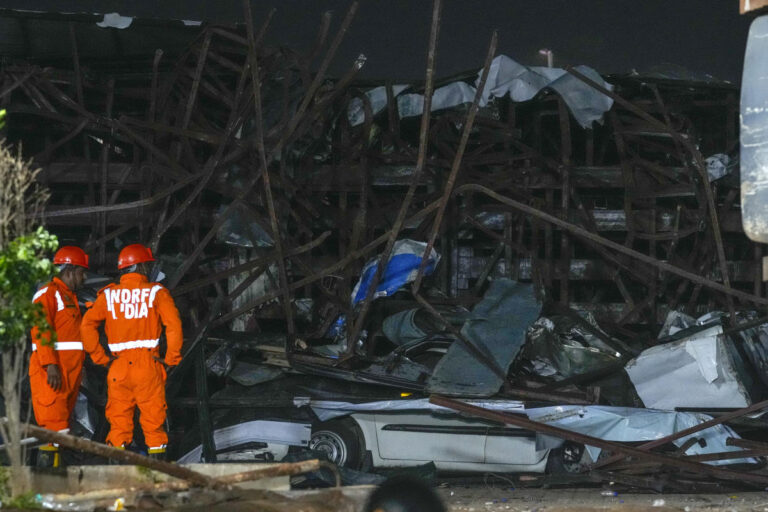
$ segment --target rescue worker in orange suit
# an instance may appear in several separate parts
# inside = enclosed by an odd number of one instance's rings
[[[177,309],[169,291],[160,284],[148,281],[149,263],[155,261],[150,249],[140,244],[123,247],[118,258],[118,268],[121,272],[120,282],[106,287],[100,291],[94,304],[84,315],[81,331],[84,346],[96,364],[108,364],[108,357],[99,343],[98,325],[104,323],[108,346],[115,359],[110,366],[107,377],[108,399],[105,412],[110,425],[107,443],[118,448],[126,448],[133,439],[135,406],[139,408],[141,426],[150,457],[164,460],[168,438],[164,426],[166,415],[165,383],[167,368],[176,366],[181,361],[182,327]],[[159,358],[159,343],[163,325],[165,329],[167,348],[164,361]]]
[[[53,263],[58,266],[59,275],[38,290],[33,297],[33,302],[41,305],[51,330],[32,329],[32,352],[29,365],[30,387],[35,420],[39,426],[56,431],[67,429],[77,398],[81,381],[84,355],[80,332],[82,318],[75,292],[85,281],[85,271],[88,267],[88,256],[80,247],[64,246],[55,253]],[[58,446],[50,444],[40,447],[36,465],[44,467],[58,467],[60,462]]]

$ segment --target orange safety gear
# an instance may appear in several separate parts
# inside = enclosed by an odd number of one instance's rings
[[[165,366],[176,366],[181,359],[182,327],[177,309],[169,291],[160,284],[148,282],[146,276],[136,273],[129,273],[122,276],[119,284],[106,287],[99,294],[92,308],[87,311],[83,319],[81,330],[84,346],[97,364],[107,364],[110,360],[99,343],[98,326],[104,321],[109,349],[116,358],[108,371],[108,401],[105,413],[112,427],[106,441],[113,446],[126,446],[132,441],[134,409],[138,405],[140,412],[140,423],[149,449],[164,448],[167,443],[167,435],[164,429],[166,414],[165,387],[166,372],[163,364],[158,361],[161,330],[164,325],[167,344]]]
[[[132,244],[123,248],[120,252],[118,258],[118,269],[123,269],[136,264],[155,261],[151,249],[140,244]]]
[[[89,269],[89,258],[83,249],[75,246],[63,246],[55,253],[53,261],[54,264],[70,264],[79,266]]]
[[[56,276],[52,281],[38,290],[33,297],[34,302],[42,305],[47,321],[55,335],[54,341],[49,330],[44,330],[34,327],[31,332],[32,342],[32,353],[30,357],[29,371],[32,400],[35,418],[39,426],[55,431],[68,428],[70,417],[75,405],[81,381],[84,356],[80,333],[80,328],[82,319],[76,295]],[[48,385],[46,366],[56,364],[62,372],[62,386],[57,392]]]

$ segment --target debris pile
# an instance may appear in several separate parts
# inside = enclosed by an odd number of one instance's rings
[[[768,476],[716,467],[725,462],[755,466],[768,447],[742,438],[724,424],[765,408],[768,325],[754,313],[767,304],[761,274],[762,248],[743,236],[738,205],[737,90],[728,83],[701,83],[639,75],[603,76],[588,68],[529,68],[497,53],[494,33],[483,69],[443,82],[434,82],[435,32],[429,48],[426,84],[359,84],[354,77],[366,60],[362,54],[341,78],[324,76],[357,10],[354,3],[332,36],[330,14],[322,17],[315,46],[305,54],[261,43],[270,18],[259,29],[205,26],[183,54],[171,61],[159,49],[150,63],[114,68],[78,61],[76,31],[72,31],[72,67],[41,67],[28,63],[4,64],[0,97],[8,113],[8,133],[43,170],[41,177],[52,193],[45,220],[62,241],[83,242],[101,273],[110,275],[118,248],[142,240],[161,255],[160,275],[183,310],[186,334],[183,361],[169,377],[168,399],[179,431],[199,415],[200,423],[182,456],[212,462],[251,442],[255,458],[271,443],[315,448],[341,464],[366,468],[365,455],[346,452],[351,435],[337,418],[359,413],[358,424],[392,436],[414,428],[445,445],[460,427],[461,461],[435,461],[439,470],[459,463],[510,469],[508,439],[517,436],[539,458],[516,466],[544,471],[549,454],[564,453],[588,478],[646,488],[694,489],[722,485],[766,485]],[[433,404],[484,419],[466,424],[378,426],[379,411],[432,415]],[[379,449],[367,468],[408,457]],[[472,453],[472,433],[483,432],[481,454]],[[562,440],[589,447],[581,452],[562,449]],[[99,406],[99,386],[93,388],[91,403]],[[411,464],[434,460],[414,455]]]

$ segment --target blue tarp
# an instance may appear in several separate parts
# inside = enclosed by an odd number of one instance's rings
[[[416,275],[426,248],[426,243],[406,239],[395,242],[391,256],[374,295],[374,299],[379,297],[388,296],[396,292],[407,283],[415,280]],[[378,266],[379,257],[367,263],[363,269],[362,274],[352,293],[352,306],[356,305],[365,298]],[[430,275],[434,270],[440,258],[437,252],[432,249],[423,275]]]

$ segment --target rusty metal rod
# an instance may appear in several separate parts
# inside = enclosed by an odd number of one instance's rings
[[[684,460],[700,462],[730,460],[735,460],[745,458],[763,457],[768,453],[768,447],[761,449],[749,449],[738,451],[723,452],[703,454],[693,455],[683,457]]]
[[[34,67],[29,70],[21,77],[17,78],[13,83],[1,91],[0,92],[0,98],[8,94],[20,86],[32,76],[40,70]]]
[[[38,161],[47,160],[52,155],[54,151],[68,142],[81,133],[82,131],[91,121],[84,119],[73,129],[63,137],[47,147],[33,157],[33,160]]]
[[[425,166],[428,143],[435,70],[436,50],[441,18],[442,0],[434,0],[433,5],[432,19],[427,59],[425,91],[419,138],[419,146],[416,166],[406,195],[399,209],[398,214],[389,235],[385,248],[379,256],[375,271],[365,296],[360,305],[360,309],[348,333],[346,357],[351,356],[373,300],[375,292],[387,266],[395,243],[404,223]]]
[[[277,257],[274,253],[272,253],[263,257],[251,260],[223,271],[205,277],[195,281],[176,288],[172,292],[173,297],[177,297],[218,281],[239,273],[248,271],[257,267],[268,265],[275,261]],[[286,257],[297,256],[315,248],[321,244],[330,236],[331,232],[327,230],[317,238],[306,244],[289,249],[286,253]]]
[[[251,83],[255,109],[256,149],[261,167],[267,208],[269,214],[278,267],[279,286],[283,293],[282,302],[287,325],[287,333],[286,342],[287,346],[292,346],[295,340],[295,327],[292,302],[292,295],[288,285],[288,280],[285,262],[285,254],[278,215],[275,207],[270,178],[269,165],[266,159],[266,151],[264,141],[264,128],[263,123],[261,89],[258,64],[258,59],[255,45],[250,0],[243,0],[243,7],[246,24],[248,44],[248,58],[250,65]]]
[[[125,122],[128,117],[122,116],[117,120],[112,121],[111,126],[115,128],[121,133],[125,134],[130,139],[147,150],[154,156],[168,166],[172,174],[175,179],[185,180],[190,174],[173,159],[158,148],[153,144],[146,140],[133,130],[127,126]]]
[[[358,8],[358,2],[353,2],[318,70],[298,109],[290,120],[288,126],[266,160],[269,164],[281,153],[285,144],[293,133],[322,82],[327,69],[351,23]],[[213,226],[203,238],[189,257],[179,266],[171,287],[178,283],[196,260],[219,229],[221,222]],[[231,203],[221,213],[219,218],[222,222],[237,204],[248,196],[260,177],[262,169],[246,184],[240,190]],[[226,157],[222,163],[228,162]],[[244,44],[248,44],[244,39]]]
[[[191,89],[188,95],[183,118],[179,128],[183,130],[188,128],[191,118],[193,109],[197,99],[198,92],[202,77],[203,72],[211,42],[212,34],[209,30],[205,30],[203,43],[200,49],[192,84]],[[181,145],[179,143],[175,155],[177,161],[180,157]]]
[[[315,43],[306,60],[311,63],[316,58],[326,41],[332,17],[330,10],[323,13],[321,19],[321,23]]]
[[[302,287],[315,282],[327,276],[339,271],[356,260],[370,253],[382,244],[388,239],[389,233],[388,231],[358,250],[350,253],[336,263],[324,268],[312,275],[292,283],[289,285],[292,291]],[[218,318],[215,323],[220,324],[232,319],[250,310],[259,305],[279,297],[281,291],[273,291],[255,299],[235,310]],[[424,218],[433,212],[438,206],[438,200],[427,206],[407,220],[408,223],[415,222]]]
[[[751,321],[740,324],[736,327],[732,327],[723,331],[722,335],[726,336],[738,333],[745,330],[762,326],[763,325],[768,324],[768,317],[761,317],[761,318]]]
[[[746,449],[763,451],[764,453],[768,453],[768,443],[760,442],[751,440],[729,437],[726,441],[726,445],[730,446],[734,446]]]
[[[429,257],[442,224],[443,218],[457,178],[468,142],[484,91],[491,64],[497,49],[498,33],[494,30],[474,98],[465,121],[460,141],[454,157],[449,175],[446,181],[440,206],[435,216],[432,230],[428,239],[427,244],[412,287],[412,293],[418,294]]]
[[[579,236],[610,248],[667,272],[674,274],[706,287],[734,296],[753,303],[768,305],[768,299],[763,298],[728,287],[649,256],[590,232],[585,229],[560,219],[547,213],[499,194],[492,190],[480,185],[468,184],[458,187],[454,195],[469,191],[481,193],[527,214],[538,218]]]
[[[238,107],[244,91],[248,66],[245,65],[238,80],[233,107],[230,112],[224,134],[215,154],[208,160],[205,167],[201,172],[203,176],[194,188],[166,221],[159,225],[150,243],[151,247],[156,250],[164,233],[173,225],[199,195],[213,176],[233,135],[244,120],[238,116]],[[181,129],[187,129],[186,123]],[[209,36],[205,41],[210,42]]]
[[[696,168],[699,173],[705,193],[718,255],[719,264],[725,288],[731,288],[727,267],[727,260],[725,256],[721,230],[714,197],[704,162],[699,151],[690,141],[668,126],[617,94],[607,89],[584,75],[570,66],[565,69],[575,77],[596,90],[609,97],[622,106],[658,128],[668,133],[684,147],[685,147],[694,159]],[[729,297],[729,309],[733,314],[733,306],[732,301]]]
[[[192,175],[190,175],[183,180],[174,184],[163,191],[156,194],[148,198],[129,202],[105,206],[91,206],[51,211],[46,211],[35,214],[35,217],[42,218],[49,218],[82,215],[103,212],[111,212],[120,210],[133,209],[154,204],[160,201],[202,177],[205,171]]]

